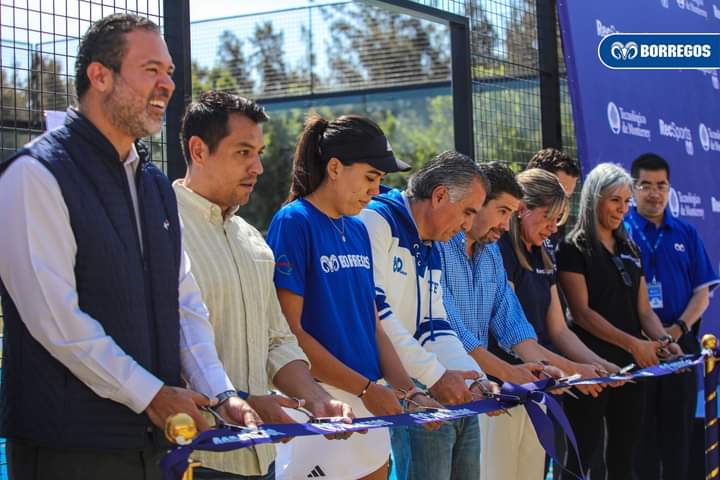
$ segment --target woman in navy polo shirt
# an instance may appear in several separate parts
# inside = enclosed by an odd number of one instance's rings
[[[576,333],[593,351],[618,365],[634,364],[644,367],[659,363],[658,353],[681,354],[650,307],[639,252],[636,245],[628,239],[623,226],[623,218],[628,211],[631,194],[632,180],[626,171],[617,165],[605,163],[594,168],[587,177],[582,189],[578,221],[566,239],[560,244],[557,257],[560,282],[572,313]],[[633,479],[635,447],[639,439],[643,409],[643,383],[639,382],[603,391],[597,399],[565,399],[565,409],[576,436],[583,465],[588,466],[595,455],[602,455],[603,422],[607,427],[607,449],[605,457],[608,478],[620,480]],[[578,471],[574,456],[568,455],[568,469]]]
[[[617,370],[616,366],[608,362],[587,348],[567,326],[560,304],[555,277],[555,267],[550,254],[546,251],[545,242],[567,218],[568,202],[564,190],[556,175],[540,169],[529,169],[517,175],[517,180],[524,192],[517,212],[511,219],[509,231],[498,241],[508,276],[529,321],[538,336],[538,342],[550,352],[547,360],[568,374],[579,374],[586,378],[597,377],[599,368]],[[537,463],[537,479],[543,477],[545,454],[535,440],[535,453],[526,457]],[[582,392],[596,397],[603,390],[601,386],[582,387]],[[526,432],[529,436],[535,432]]]
[[[295,152],[290,196],[286,205],[274,215],[266,240],[276,256],[275,282],[281,306],[291,328],[311,362],[311,372],[334,397],[351,405],[356,416],[361,417],[397,414],[403,412],[395,392],[375,382],[383,377],[395,388],[406,391],[406,398],[427,406],[440,406],[414,387],[377,318],[370,240],[364,224],[355,217],[379,191],[380,180],[385,173],[407,170],[409,166],[395,158],[389,144],[380,128],[370,120],[357,116],[343,116],[329,123],[317,115],[308,119]],[[291,479],[321,476],[340,479],[387,478],[390,447],[388,430],[375,428],[364,435],[355,435],[345,442],[324,440],[321,436],[299,438],[278,449],[278,477]]]

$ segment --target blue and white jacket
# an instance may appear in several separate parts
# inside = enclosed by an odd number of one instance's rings
[[[469,356],[447,320],[441,284],[441,260],[438,248],[434,243],[421,241],[404,192],[383,187],[381,191],[360,215],[368,231],[372,247],[374,280],[376,289],[376,303],[383,329],[391,340],[405,368],[412,377],[429,387],[435,384],[447,369],[476,371],[483,375],[482,370],[474,359]]]

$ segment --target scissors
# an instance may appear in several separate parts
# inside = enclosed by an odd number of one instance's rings
[[[215,409],[214,407],[209,406],[205,406],[200,409],[211,414],[215,421],[215,427],[218,428],[227,428],[227,429],[245,432],[255,432],[258,430],[227,422]]]

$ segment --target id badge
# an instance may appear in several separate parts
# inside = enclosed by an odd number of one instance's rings
[[[663,301],[662,284],[655,279],[648,284],[648,291],[649,303],[652,309],[659,309],[663,308]]]

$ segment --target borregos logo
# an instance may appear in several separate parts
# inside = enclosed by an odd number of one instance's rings
[[[367,255],[347,254],[349,255],[333,255],[328,256],[324,255],[319,258],[321,269],[326,273],[331,273],[340,271],[342,269],[354,268],[371,269],[370,260]]]
[[[598,44],[598,55],[601,61],[606,67],[614,69],[676,69],[699,68],[720,68],[720,34],[710,34],[628,33],[609,33]]]
[[[637,43],[633,42],[628,42],[626,45],[621,42],[614,42],[611,46],[611,55],[617,60],[631,60],[638,56],[638,47]]]
[[[332,255],[328,256],[321,256],[320,261],[321,269],[326,273],[330,273],[338,271],[340,267],[338,259],[336,255]]]

